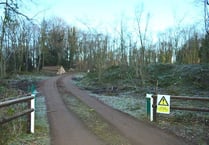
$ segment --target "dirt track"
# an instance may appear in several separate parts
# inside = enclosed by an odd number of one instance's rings
[[[76,116],[70,112],[68,111],[59,95],[58,90],[56,84],[56,82],[59,77],[54,77],[44,82],[44,83],[41,87],[41,92],[45,95],[46,99],[48,119],[50,124],[51,138],[51,143],[54,145],[103,145],[103,143],[95,136],[89,131],[86,128]]]
[[[72,113],[67,109],[62,100],[58,91],[56,83],[60,78],[66,89],[85,103],[94,109],[121,134],[130,141],[133,145],[187,145],[182,139],[175,136],[171,134],[166,133],[159,129],[147,123],[138,120],[130,116],[119,111],[115,110],[92,97],[88,95],[88,91],[81,90],[73,84],[71,78],[73,77],[70,75],[66,76],[52,77],[51,79],[44,81],[41,85],[40,89],[41,93],[46,96],[48,115],[48,119],[50,124],[51,137],[51,141],[53,145],[101,145],[106,144],[102,141],[99,138],[89,131],[83,123]]]

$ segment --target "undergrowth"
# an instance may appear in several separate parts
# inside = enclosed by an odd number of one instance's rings
[[[120,66],[110,68],[104,71],[102,77],[103,82],[99,83],[102,85],[96,85],[95,80],[97,80],[97,76],[95,72],[93,73],[89,73],[82,78],[78,83],[84,87],[88,84],[88,88],[95,88],[99,90],[105,86],[118,86],[117,94],[115,92],[115,97],[111,97],[107,95],[106,90],[100,91],[102,93],[97,93],[99,99],[111,106],[119,110],[122,105],[117,106],[114,102],[118,103],[117,98],[123,100],[124,107],[129,105],[124,101],[122,95],[126,92],[132,92],[132,95],[140,96],[144,96],[144,97],[136,97],[136,99],[145,101],[145,95],[147,93],[155,93],[156,82],[158,81],[158,85],[157,88],[158,94],[167,94],[175,96],[209,97],[208,95],[209,85],[209,64],[194,64],[188,65],[166,64],[155,64],[146,66],[145,71],[145,85],[143,86],[139,83],[141,78],[137,78],[134,72],[134,68],[127,67],[126,69]],[[159,114],[157,118],[158,122],[154,124],[167,131],[175,133],[178,136],[184,137],[188,141],[196,145],[209,145],[209,117],[208,113],[195,112],[183,111],[172,111],[170,115],[165,115]],[[173,102],[172,100],[172,105],[177,106],[185,107],[208,108],[209,104],[207,102],[187,101]],[[132,111],[128,108],[124,108],[123,112]],[[143,119],[142,115],[136,118]],[[121,89],[121,86],[126,86],[126,88]],[[136,109],[143,110],[143,107]],[[134,88],[138,88],[134,90],[129,88]],[[132,112],[130,114],[134,116]]]
[[[48,145],[50,144],[49,137],[49,127],[47,122],[46,113],[45,102],[44,97],[38,96],[40,97],[36,97],[35,119],[35,133],[33,134],[28,134],[26,128],[27,124],[27,120],[26,116],[23,116],[7,123],[1,124],[0,125],[0,145]],[[25,75],[24,77],[20,76],[16,76],[16,78],[14,78],[4,79],[0,80],[1,84],[0,85],[0,102],[13,99],[24,96],[23,92],[24,93],[31,90],[28,89],[28,85],[32,84],[32,80],[30,75],[28,76]],[[8,107],[0,108],[0,120],[4,118],[5,117],[13,116],[13,115],[26,109],[27,104],[25,103],[22,103],[18,104],[12,105]]]

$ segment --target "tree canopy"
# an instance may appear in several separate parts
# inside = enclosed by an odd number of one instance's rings
[[[22,71],[39,71],[43,66],[56,65],[63,65],[65,69],[74,68],[81,71],[93,70],[98,72],[98,76],[100,76],[104,69],[113,66],[122,65],[133,66],[136,76],[143,78],[144,71],[144,66],[154,63],[172,63],[185,64],[208,63],[209,49],[208,38],[209,38],[208,34],[202,35],[202,33],[197,30],[195,26],[191,26],[168,29],[158,35],[158,40],[154,42],[148,37],[147,33],[149,29],[149,15],[147,15],[147,23],[145,28],[142,28],[140,18],[136,18],[136,26],[138,33],[137,39],[132,32],[128,31],[127,26],[121,22],[120,31],[117,35],[105,34],[94,31],[89,31],[83,30],[69,24],[59,17],[54,17],[42,20],[41,24],[37,24],[31,23],[29,18],[25,14],[21,13],[19,1],[11,0],[7,0],[3,1],[0,1],[0,7],[4,12],[1,17],[0,26],[0,76],[2,77],[9,73],[18,73]],[[139,16],[143,15],[142,12]]]

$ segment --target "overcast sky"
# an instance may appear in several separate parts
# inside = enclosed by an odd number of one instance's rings
[[[107,31],[111,31],[116,27],[120,24],[121,18],[130,28],[130,23],[135,19],[136,11],[143,8],[143,12],[144,16],[146,17],[148,12],[150,14],[150,18],[149,23],[152,27],[150,28],[153,32],[162,31],[167,28],[177,24],[182,19],[181,24],[192,24],[197,23],[203,21],[203,6],[194,2],[196,0],[38,0],[33,2],[36,3],[27,8],[31,12],[31,16],[40,11],[42,12],[35,18],[39,19],[46,18],[53,16],[57,16],[62,18],[71,25],[75,25],[81,27],[86,27],[82,24],[84,23],[91,27],[98,29],[103,29]],[[143,20],[145,24],[146,18],[145,18]]]

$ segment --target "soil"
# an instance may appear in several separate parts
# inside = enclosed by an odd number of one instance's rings
[[[91,97],[87,91],[81,90],[72,83],[72,75],[66,75],[62,76],[53,77],[45,81],[40,84],[40,92],[45,95],[46,99],[46,103],[48,112],[48,119],[50,124],[51,142],[52,144],[57,145],[100,145],[107,144],[101,140],[87,128],[84,124],[82,120],[69,110],[67,108],[61,97],[61,95],[58,90],[57,82],[58,78],[63,84],[67,92],[73,95],[92,108],[107,122],[111,125],[113,129],[127,139],[131,144],[136,145],[181,145],[192,144],[190,143],[186,143],[183,139],[176,136],[170,133],[164,131],[154,126],[142,121],[136,119],[124,113],[114,109],[102,103],[93,97]]]

